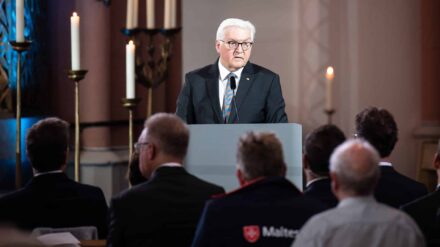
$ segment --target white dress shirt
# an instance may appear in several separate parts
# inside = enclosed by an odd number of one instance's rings
[[[231,71],[227,70],[221,63],[219,59],[218,64],[220,74],[219,81],[219,96],[220,106],[222,109],[223,105],[224,96],[226,89],[226,88],[228,81],[228,77],[227,77],[231,72]],[[236,88],[234,91],[235,95],[238,89],[239,83],[243,69],[243,67],[235,71],[232,72],[233,73],[236,75]]]

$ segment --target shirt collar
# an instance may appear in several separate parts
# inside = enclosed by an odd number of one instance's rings
[[[54,171],[43,172],[35,173],[34,176],[35,177],[47,174],[62,173],[64,172],[61,170],[52,170]]]
[[[338,203],[337,207],[343,207],[355,204],[360,203],[374,202],[375,200],[373,196],[371,195],[367,196],[361,196],[349,197],[342,200]]]
[[[220,80],[226,80],[228,75],[232,72],[230,71],[223,66],[219,58],[218,64],[220,75]],[[237,76],[237,80],[238,82],[241,77],[241,74],[243,70],[244,67],[241,68],[235,71],[231,71]]]
[[[178,163],[174,162],[168,162],[170,163],[165,163],[160,165],[159,167],[181,167],[182,165]]]
[[[308,182],[307,181],[306,187],[309,187],[312,183],[322,180],[330,178],[326,176],[322,177],[320,177],[313,179]]]
[[[181,167],[183,166],[179,163],[173,162],[167,162],[169,163],[164,163],[158,166],[151,175],[150,177],[154,177],[158,169],[162,167]]]
[[[392,167],[392,164],[389,162],[380,161],[379,164],[381,166],[385,166]]]

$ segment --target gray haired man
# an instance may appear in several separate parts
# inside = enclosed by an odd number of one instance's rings
[[[380,174],[378,164],[380,159],[378,153],[370,144],[365,141],[357,139],[348,141],[337,148],[331,156],[330,165],[330,174],[332,181],[332,190],[340,202],[337,207],[312,217],[300,231],[293,246],[336,246],[340,247],[349,246],[394,246],[407,247],[425,246],[425,242],[422,234],[414,221],[408,216],[398,210],[377,202],[373,197],[373,193]]]

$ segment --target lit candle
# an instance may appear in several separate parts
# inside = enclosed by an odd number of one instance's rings
[[[135,46],[133,42],[134,41],[129,41],[129,42],[126,46],[126,98],[131,99],[135,98]]]
[[[171,8],[171,0],[165,0],[164,7],[164,27],[165,29],[169,29],[171,26],[170,20]]]
[[[154,29],[155,23],[155,4],[154,0],[147,0],[147,29]]]
[[[127,11],[126,28],[128,29],[132,29],[133,27],[133,14],[134,0],[127,0]]]
[[[137,28],[138,26],[138,13],[139,7],[138,9],[139,4],[139,0],[133,0],[133,18],[132,25],[133,23],[133,28]]]
[[[16,42],[24,42],[24,0],[16,0]]]
[[[79,32],[80,18],[75,11],[72,16],[70,21],[71,23],[71,69],[74,70],[80,70],[80,34]]]
[[[333,110],[333,104],[332,100],[333,94],[332,96],[333,86],[333,81],[335,76],[334,74],[334,70],[332,66],[329,66],[326,71],[326,76],[325,74],[326,80],[326,100],[325,109],[328,110]]]

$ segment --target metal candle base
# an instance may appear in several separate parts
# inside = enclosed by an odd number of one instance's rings
[[[75,144],[74,165],[74,173],[75,181],[80,182],[80,139],[79,134],[80,130],[79,125],[80,121],[79,110],[79,81],[83,80],[88,71],[86,70],[72,70],[68,71],[68,78],[74,81],[75,83]]]
[[[30,48],[32,41],[15,42],[17,41],[9,41],[10,44],[14,50],[18,53],[17,60],[17,67],[16,100],[16,174],[15,181],[16,189],[20,189],[22,182],[21,158],[21,57],[22,53]]]
[[[323,111],[326,113],[328,119],[327,123],[330,124],[332,124],[332,116],[336,111],[333,109],[327,109]]]
[[[22,42],[12,41],[9,42],[14,50],[20,53],[29,49],[32,43],[31,41],[26,41],[26,40]]]
[[[129,112],[129,155],[129,159],[131,159],[133,152],[133,111],[137,105],[140,101],[140,99],[138,98],[122,98],[121,100],[123,107],[127,108]]]

